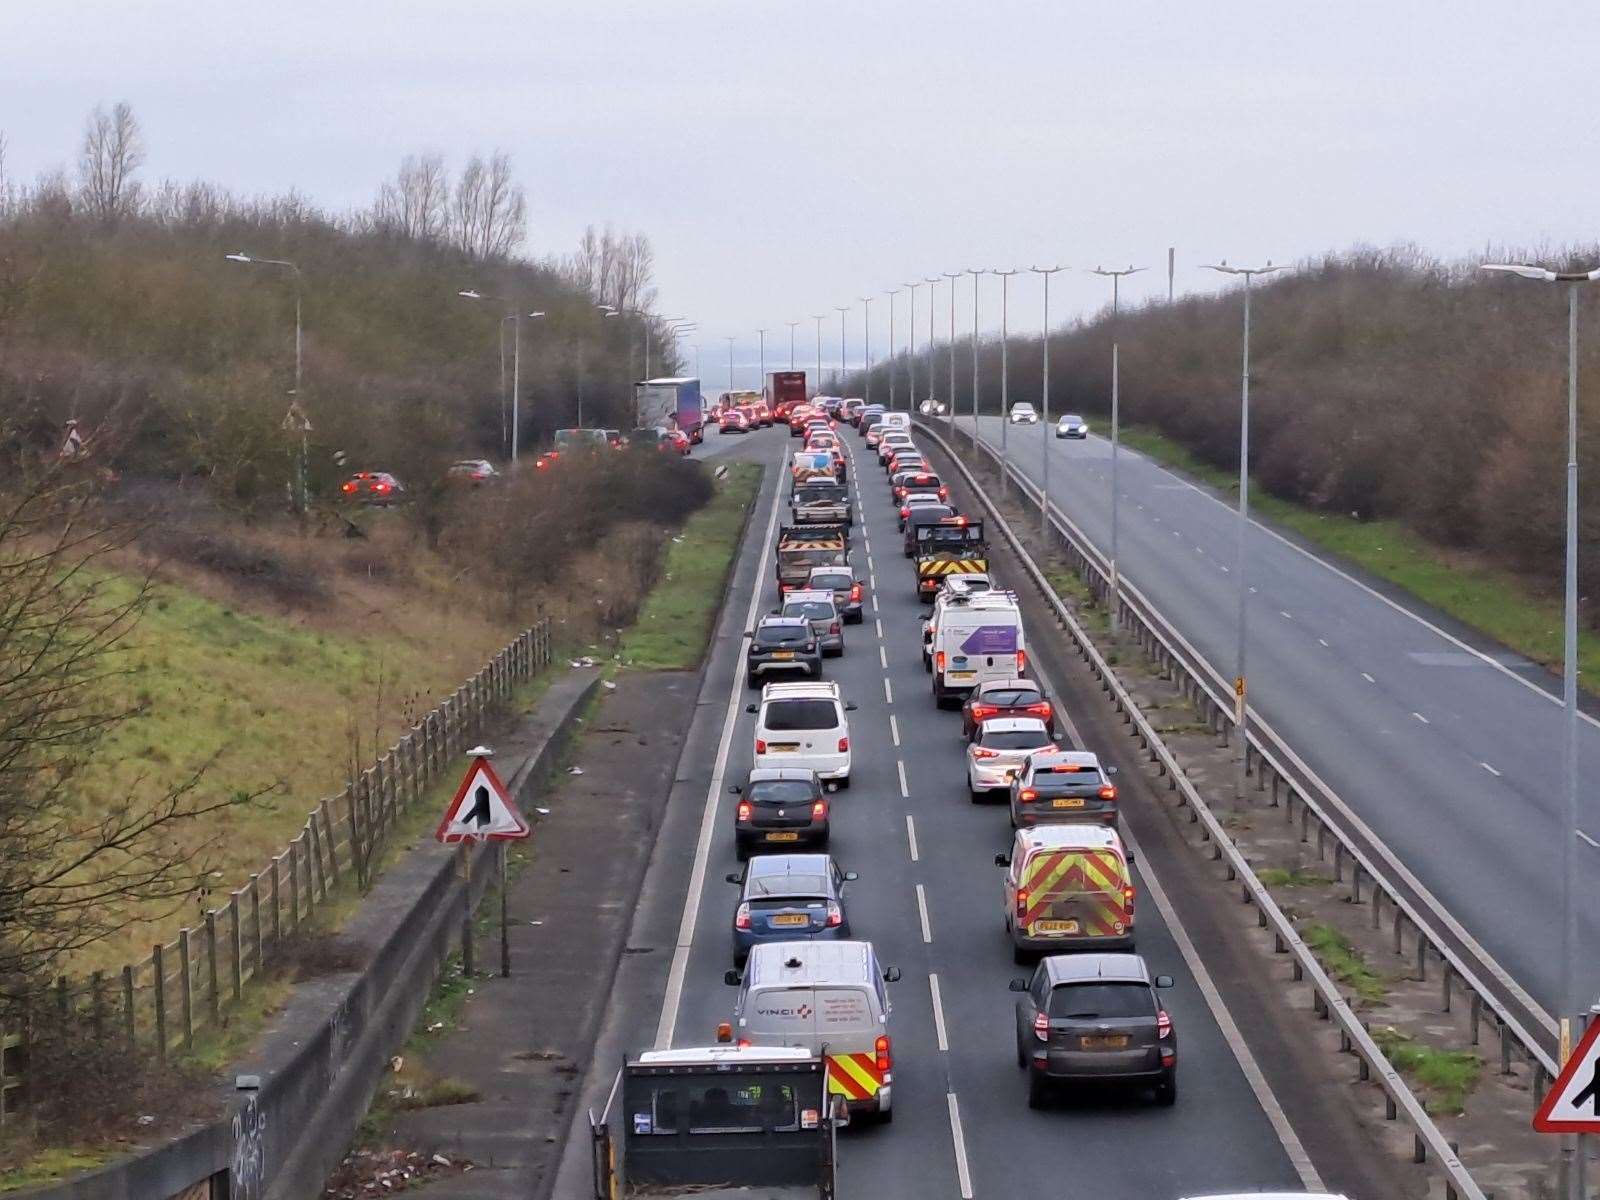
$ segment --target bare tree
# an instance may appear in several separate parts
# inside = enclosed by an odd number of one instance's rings
[[[513,179],[510,155],[498,150],[488,160],[476,154],[466,163],[456,185],[451,214],[452,241],[468,255],[478,258],[506,256],[516,249],[526,238],[526,200],[524,191]]]
[[[403,159],[396,178],[383,184],[374,211],[374,220],[379,227],[419,241],[443,240],[449,228],[450,183],[442,156],[431,152],[418,155],[408,155]]]
[[[144,146],[141,130],[130,106],[125,102],[118,102],[109,113],[98,105],[87,120],[79,163],[80,193],[84,207],[93,216],[106,223],[113,223],[135,210],[138,203],[139,187],[132,177],[144,160]]]
[[[577,285],[586,289],[596,302],[632,310],[647,311],[656,298],[653,283],[653,250],[647,237],[641,234],[618,234],[609,226],[602,232],[589,225],[580,241],[579,248],[567,265],[567,274]]]

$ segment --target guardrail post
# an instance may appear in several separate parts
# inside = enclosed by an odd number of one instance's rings
[[[1420,1134],[1413,1134],[1413,1140],[1414,1144],[1412,1162],[1419,1164],[1426,1162],[1426,1149],[1425,1144]]]
[[[1353,861],[1351,876],[1352,890],[1350,899],[1352,904],[1361,904],[1361,882],[1363,869],[1359,861]]]
[[[1482,997],[1475,992],[1471,995],[1469,1011],[1470,1045],[1476,1046],[1480,1044],[1480,1029],[1482,1014]]]
[[[1428,946],[1426,937],[1419,928],[1417,932],[1416,977],[1418,981],[1426,981],[1427,952]]]
[[[1374,879],[1371,907],[1371,928],[1378,929],[1381,923],[1381,904],[1384,894],[1376,879]]]
[[[1448,1013],[1452,1011],[1452,979],[1453,973],[1447,959],[1443,964],[1442,969],[1441,987],[1442,991],[1441,1000],[1441,1012]]]
[[[310,833],[310,843],[311,857],[314,867],[308,890],[308,899],[326,901],[327,893],[327,879],[322,860],[320,832],[314,815],[306,822]]]
[[[1280,777],[1276,770],[1271,770],[1271,796],[1270,807],[1278,807],[1279,803]]]
[[[1309,842],[1309,825],[1311,813],[1309,804],[1302,804],[1301,811],[1301,823],[1300,842],[1304,844]]]

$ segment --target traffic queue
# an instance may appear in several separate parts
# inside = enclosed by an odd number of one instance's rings
[[[857,709],[825,675],[825,660],[847,652],[846,625],[863,619],[865,585],[851,558],[852,513],[841,425],[853,427],[885,473],[917,599],[933,605],[921,625],[921,657],[934,709],[958,709],[971,803],[1005,800],[1012,832],[1009,847],[998,855],[1002,922],[1016,963],[1033,965],[1032,974],[1013,979],[1016,1064],[1025,1073],[1029,1107],[1044,1107],[1059,1091],[1118,1081],[1147,1089],[1161,1106],[1176,1100],[1177,1037],[1159,993],[1173,981],[1152,971],[1137,951],[1133,856],[1120,837],[1116,769],[1065,740],[1069,724],[1032,670],[1019,602],[990,575],[983,520],[958,511],[948,487],[917,447],[908,415],[855,399],[819,397],[777,415],[803,443],[790,465],[789,522],[777,531],[775,565],[779,602],[747,635],[746,683],[761,694],[746,710],[756,715],[751,770],[735,791],[734,843],[743,870],[726,877],[740,892],[732,917],[730,985],[740,990],[717,1039],[745,1046],[803,1047],[827,1059],[828,1090],[845,1101],[852,1119],[892,1120],[893,1066],[890,995],[898,970],[879,963],[867,931],[851,925],[847,886],[856,878],[829,855],[831,805],[851,779],[849,716]]]

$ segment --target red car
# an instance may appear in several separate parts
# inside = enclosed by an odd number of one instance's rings
[[[345,498],[381,506],[390,505],[405,493],[402,486],[392,474],[385,472],[360,471],[353,474],[341,486],[341,493]]]
[[[978,723],[993,718],[1011,718],[1034,717],[1043,721],[1052,738],[1059,737],[1052,703],[1038,682],[1028,679],[1014,678],[1002,680],[991,680],[981,684],[969,695],[962,708],[963,736],[969,740]]]
[[[679,429],[663,430],[658,445],[658,450],[664,453],[671,453],[675,452],[681,456],[689,456],[692,444],[688,436]]]
[[[744,413],[736,408],[728,408],[720,414],[718,426],[720,433],[744,433],[750,431],[750,422]]]

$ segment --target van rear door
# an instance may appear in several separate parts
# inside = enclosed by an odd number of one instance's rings
[[[1132,924],[1130,892],[1127,869],[1120,855],[1112,849],[1084,849],[1039,847],[1031,853],[1020,874],[1019,885],[1027,893],[1026,907],[1017,921],[1024,935],[1031,937],[1061,936],[1065,938],[1124,937]]]
[[[817,999],[814,988],[808,985],[803,986],[762,988],[751,993],[746,1010],[741,1014],[744,1024],[742,1034],[754,1045],[798,1047],[816,1051],[819,1044],[817,1029]]]

